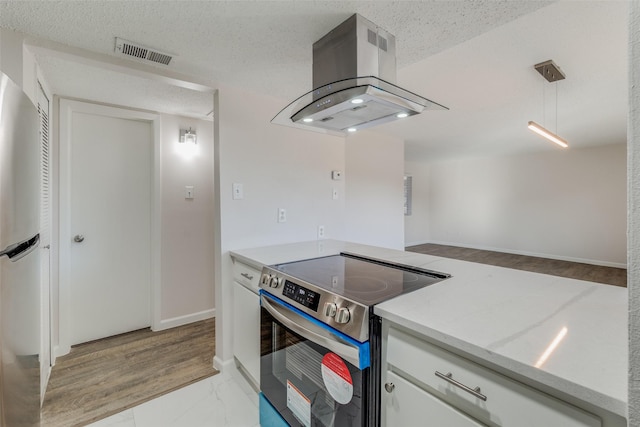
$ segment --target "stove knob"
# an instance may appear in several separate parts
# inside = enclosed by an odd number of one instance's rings
[[[277,288],[281,285],[282,281],[282,279],[276,276],[272,276],[270,280],[269,286],[273,288]]]
[[[261,275],[261,284],[268,287],[271,277],[272,276],[266,273]]]
[[[327,302],[324,306],[324,311],[325,315],[329,317],[333,317],[335,316],[337,311],[337,307],[335,303]]]
[[[341,323],[343,324],[349,322],[350,318],[350,313],[348,308],[344,307],[341,307],[337,312],[335,319],[337,323]]]

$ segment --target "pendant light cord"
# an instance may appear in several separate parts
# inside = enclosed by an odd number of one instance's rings
[[[542,87],[543,109],[543,126],[546,127],[546,93],[544,83],[542,83]]]
[[[558,128],[557,123],[558,125],[558,84],[556,80],[555,85],[555,129],[556,135],[558,132]]]

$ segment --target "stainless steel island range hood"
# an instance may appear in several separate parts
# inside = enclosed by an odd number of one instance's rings
[[[396,80],[396,58],[395,37],[358,14],[354,14],[319,40],[313,44],[313,90],[302,96],[283,109],[271,122],[274,123],[336,135],[341,135],[387,122],[418,114],[428,109],[448,109],[443,106],[399,87],[394,84]]]

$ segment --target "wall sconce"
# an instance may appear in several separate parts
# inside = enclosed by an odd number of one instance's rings
[[[189,143],[196,144],[197,142],[197,136],[195,130],[192,130],[191,127],[187,130],[183,129],[180,130],[179,138],[179,142],[182,143]]]

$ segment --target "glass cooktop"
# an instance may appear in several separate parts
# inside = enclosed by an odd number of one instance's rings
[[[274,269],[318,286],[328,291],[368,306],[374,305],[399,295],[425,287],[450,277],[448,274],[364,257],[355,254],[341,253],[342,254],[276,265]]]

